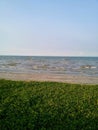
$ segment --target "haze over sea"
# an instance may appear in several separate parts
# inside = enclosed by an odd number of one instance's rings
[[[44,56],[0,56],[0,72],[11,73],[23,73],[32,74],[36,73],[49,74],[59,74],[57,75],[64,74],[74,75],[89,76],[98,76],[98,57],[62,57],[54,56],[56,57]]]

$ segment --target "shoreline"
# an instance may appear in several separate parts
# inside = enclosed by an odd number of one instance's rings
[[[12,73],[6,72],[8,73],[4,72],[0,72],[0,79],[14,80],[17,81],[45,81],[60,82],[68,83],[81,84],[98,84],[98,77],[94,77],[93,75],[93,77],[89,76],[76,75],[62,74],[55,74],[39,73],[35,73],[31,74],[27,73]]]

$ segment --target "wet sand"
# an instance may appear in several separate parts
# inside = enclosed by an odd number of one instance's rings
[[[82,84],[98,84],[98,77],[94,77],[93,75],[93,77],[89,76],[73,75],[71,75],[65,74],[67,75],[59,74],[60,75],[56,74],[50,74],[36,73],[32,74],[24,73],[10,73],[0,72],[0,79],[6,79],[20,81],[18,80],[27,81],[50,81],[63,82],[70,83],[74,83],[79,84],[77,83]]]

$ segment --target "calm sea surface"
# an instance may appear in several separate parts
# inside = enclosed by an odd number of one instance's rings
[[[33,56],[0,56],[0,72],[4,72],[23,73],[45,73],[62,74],[68,74],[81,75],[94,76],[98,76],[98,57],[51,57]]]

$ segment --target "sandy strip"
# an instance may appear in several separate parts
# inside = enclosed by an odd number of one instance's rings
[[[90,77],[86,76],[74,75],[67,75],[63,74],[65,75],[61,74],[57,75],[58,74],[46,74],[36,73],[32,74],[22,73],[4,73],[6,72],[2,73],[0,71],[0,79],[4,79],[15,80],[32,81],[53,81],[60,82],[73,83],[88,84],[98,84],[98,77]]]

